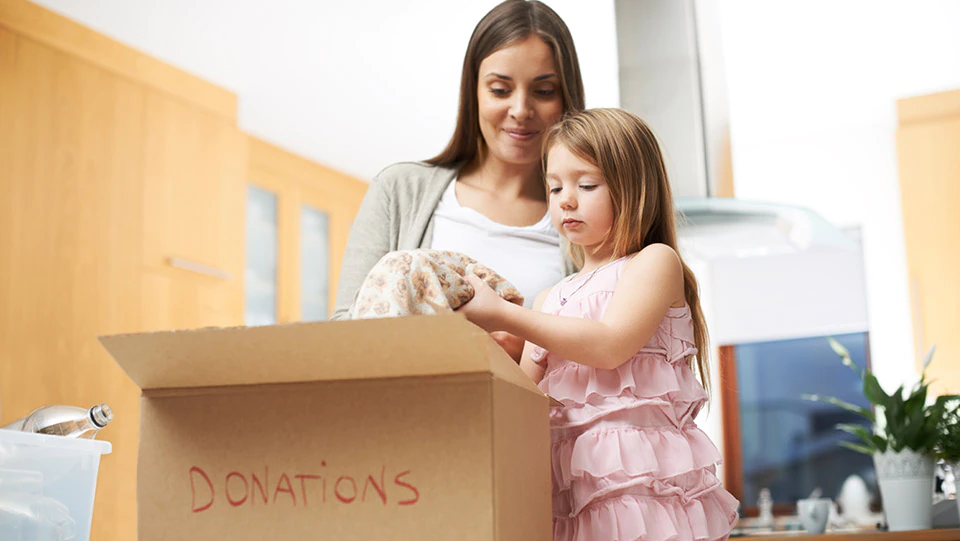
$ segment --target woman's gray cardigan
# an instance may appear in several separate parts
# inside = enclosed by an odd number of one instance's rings
[[[388,252],[430,247],[432,239],[433,215],[446,188],[458,175],[459,167],[434,166],[417,162],[403,162],[386,167],[373,179],[360,207],[349,236],[340,275],[333,320],[348,319],[350,309],[366,276],[372,267]],[[560,254],[567,275],[577,269],[567,255],[566,244],[562,238]]]

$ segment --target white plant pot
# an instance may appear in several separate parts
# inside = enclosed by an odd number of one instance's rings
[[[873,457],[887,522],[890,531],[900,531],[930,529],[932,525],[932,519],[935,461],[933,456],[918,453],[907,448],[898,453],[889,450],[884,453],[876,453]]]
[[[949,465],[954,478],[955,494],[955,501],[957,504],[958,510],[958,514],[960,514],[960,461],[949,463]]]

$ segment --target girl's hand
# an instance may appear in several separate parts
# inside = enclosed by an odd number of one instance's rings
[[[457,311],[465,315],[469,321],[479,326],[488,332],[501,331],[500,325],[503,309],[509,303],[503,299],[479,277],[471,274],[466,276],[466,280],[474,289],[475,293],[472,299],[460,307]]]

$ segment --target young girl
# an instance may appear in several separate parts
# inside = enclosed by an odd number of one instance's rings
[[[583,265],[581,271],[539,295],[532,311],[504,301],[475,277],[469,277],[477,295],[459,310],[486,331],[506,331],[528,340],[520,365],[544,392],[564,404],[551,412],[552,455],[554,488],[554,537],[555,541],[711,540],[727,538],[737,518],[737,500],[724,490],[714,472],[720,453],[693,420],[707,399],[707,332],[699,302],[697,281],[677,252],[673,202],[660,149],[651,130],[637,117],[623,110],[596,109],[569,116],[551,129],[544,140],[546,178],[552,223],[570,243],[573,258]]]

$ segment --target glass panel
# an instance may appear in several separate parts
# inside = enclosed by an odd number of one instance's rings
[[[301,303],[302,321],[320,321],[328,319],[329,303],[329,222],[327,214],[304,204],[301,213],[301,244],[300,248],[301,258]]]
[[[822,488],[824,497],[836,498],[846,477],[857,473],[876,494],[875,476],[871,457],[839,446],[840,441],[858,442],[857,438],[834,428],[837,423],[855,423],[869,426],[865,419],[829,404],[804,400],[802,394],[833,396],[865,408],[870,406],[862,395],[859,377],[841,362],[824,337],[809,338],[736,345],[736,357],[743,457],[743,507],[755,506],[761,488],[768,487],[775,502],[789,503],[808,496],[817,487]],[[868,354],[868,335],[863,333],[834,336],[850,351],[853,362],[862,368],[866,366]]]
[[[277,306],[278,288],[277,279],[278,245],[278,205],[276,194],[251,185],[248,189],[248,195],[246,209],[246,264],[244,276],[245,306],[244,320],[246,325],[265,325],[277,323]]]

